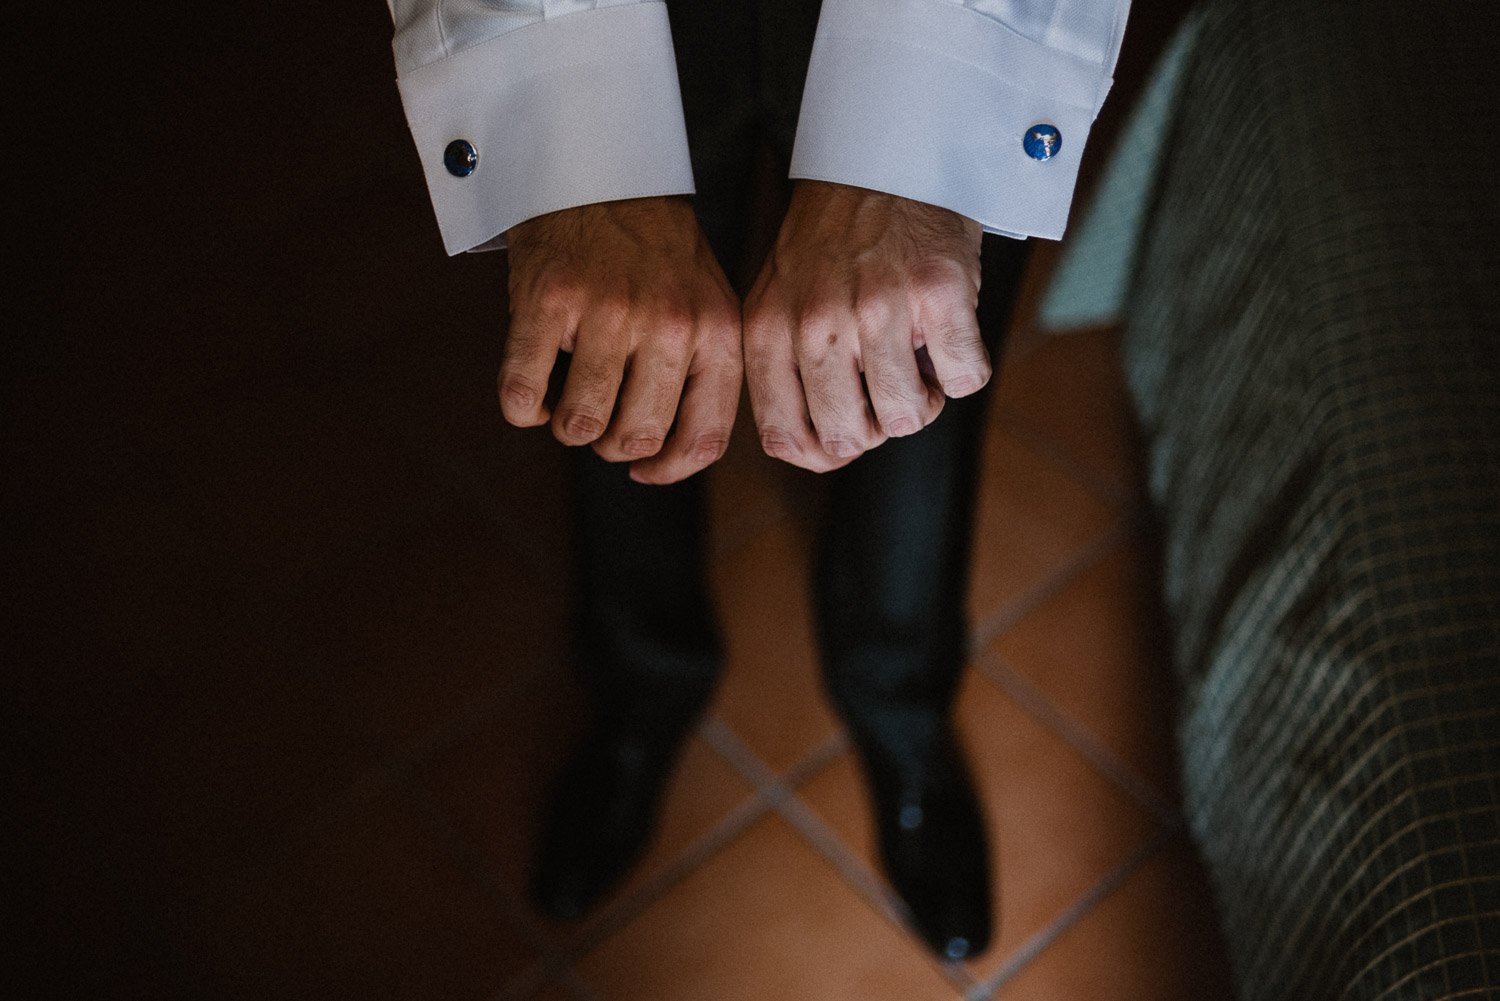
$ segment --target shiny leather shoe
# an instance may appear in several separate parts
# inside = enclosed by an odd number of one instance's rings
[[[600,730],[589,736],[560,777],[535,856],[530,890],[534,906],[542,913],[557,920],[576,920],[587,913],[622,882],[646,851],[654,832],[659,807],[681,740],[646,739]]]
[[[887,877],[908,908],[912,924],[931,949],[948,962],[974,957],[988,947],[992,933],[991,876],[985,827],[971,779],[952,737],[943,737],[933,751],[907,756],[898,764],[866,761],[872,788],[882,860]]]

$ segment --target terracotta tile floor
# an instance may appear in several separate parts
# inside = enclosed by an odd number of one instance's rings
[[[1207,893],[1175,811],[1168,680],[1156,651],[1150,548],[1141,523],[1114,335],[1102,331],[1059,340],[1016,337],[993,400],[975,554],[973,661],[957,709],[993,832],[1000,932],[988,952],[964,964],[938,964],[906,929],[873,855],[871,825],[855,760],[819,692],[805,585],[809,529],[796,514],[798,481],[738,437],[713,490],[716,586],[725,617],[730,669],[712,711],[683,757],[656,846],[620,893],[578,926],[538,919],[523,903],[526,857],[549,782],[579,726],[577,690],[565,670],[565,588],[544,572],[561,564],[565,525],[525,540],[514,531],[529,513],[480,488],[496,455],[545,466],[559,459],[550,445],[481,417],[505,445],[473,450],[451,419],[419,431],[412,401],[391,398],[383,427],[398,428],[471,498],[424,506],[309,586],[318,606],[298,628],[321,635],[336,692],[366,748],[365,767],[284,825],[261,863],[217,867],[186,896],[193,904],[172,927],[174,950],[220,995],[668,1001],[672,999],[1183,999],[1227,996]],[[295,747],[314,772],[325,753],[305,734]],[[333,729],[332,761],[347,762],[346,733]],[[261,778],[295,770],[283,760]]]
[[[5,755],[6,766],[39,793],[35,816],[67,836],[40,849],[46,929],[111,944],[83,961],[139,996],[472,998],[481,1001],[670,1001],[674,999],[1176,999],[1228,997],[1210,900],[1176,811],[1169,682],[1158,654],[1150,540],[1143,526],[1115,335],[1102,331],[1049,341],[1021,331],[1013,340],[992,405],[974,559],[972,661],[956,710],[991,824],[1001,930],[988,952],[962,964],[939,964],[906,929],[873,854],[871,822],[854,758],[819,689],[805,581],[809,545],[798,476],[762,456],[743,432],[713,479],[714,578],[729,647],[727,676],[672,785],[658,842],[621,892],[577,926],[541,921],[523,903],[526,857],[550,781],[583,722],[566,655],[568,525],[562,504],[561,453],[542,433],[505,428],[484,391],[489,363],[448,344],[405,355],[388,343],[345,369],[309,362],[298,379],[221,410],[212,420],[254,435],[201,426],[141,436],[164,454],[58,502],[30,595],[85,594],[90,611],[52,648],[115,656],[119,679],[90,678],[95,701],[62,695],[58,677],[21,686],[21,710],[35,721],[34,747]],[[315,504],[313,524],[299,514],[298,497]]]

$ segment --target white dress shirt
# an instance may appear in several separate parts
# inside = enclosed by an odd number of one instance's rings
[[[793,151],[790,175],[877,189],[950,209],[1008,236],[1061,237],[1088,131],[1110,87],[1130,0],[823,0]],[[387,0],[395,25],[394,49],[401,95],[448,253],[495,245],[509,227],[545,212],[602,201],[694,191],[666,8],[662,0]],[[1041,122],[1057,128],[1061,146],[1052,158],[1036,161],[1023,150],[1023,136]],[[477,168],[467,177],[454,177],[444,166],[444,149],[455,139],[467,140],[478,153]]]

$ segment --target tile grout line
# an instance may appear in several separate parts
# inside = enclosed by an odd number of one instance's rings
[[[710,715],[699,728],[698,734],[758,792],[770,798],[773,804],[793,792],[795,788],[826,767],[851,747],[846,732],[841,728],[826,738],[783,775],[779,775],[748,747],[734,731],[716,715]]]
[[[969,652],[971,657],[982,653],[991,641],[1015,625],[1037,608],[1063,590],[1084,573],[1092,569],[1124,545],[1137,527],[1137,520],[1133,515],[1123,514],[1110,528],[1067,558],[1057,569],[1014,599],[1005,603],[969,630]]]
[[[502,885],[485,871],[482,881],[502,903],[504,915],[539,953],[552,952],[551,962],[543,961],[549,975],[517,994],[504,987],[497,998],[526,997],[555,980],[580,1001],[597,1001],[597,996],[571,967],[571,963],[632,920],[766,812],[774,809],[839,870],[872,905],[905,934],[904,905],[795,792],[796,787],[849,748],[847,738],[841,730],[780,778],[722,722],[710,718],[699,734],[752,784],[757,793],[704,834],[646,885],[590,922],[572,942],[560,948],[546,946],[537,932],[537,923]],[[429,757],[469,735],[510,686],[502,682],[483,698],[481,711],[470,709],[395,751],[388,762],[371,770],[335,799],[358,803],[387,787],[398,787],[420,806],[424,822],[454,855],[453,840],[485,870],[482,859],[441,810],[409,784],[411,773]],[[991,617],[988,638],[998,635],[1098,560],[1089,558],[1078,567],[1065,565],[1066,579],[1051,579],[1002,611],[1014,614]],[[714,548],[715,560],[734,554],[785,517],[768,501],[740,519],[729,539]],[[1120,491],[1100,491],[1100,477],[1078,477],[1078,460],[1023,423],[1022,440],[1077,479],[1090,479],[1082,485],[1114,504],[1121,503]],[[509,526],[501,525],[504,534],[536,568],[541,562],[533,540],[516,538]],[[961,967],[957,967],[963,982],[953,981],[960,990],[983,991]],[[339,802],[322,822],[332,822],[349,804]],[[1126,872],[1096,896],[1101,899],[1130,874]],[[1008,963],[1011,976],[1023,963]],[[1033,950],[1038,953],[1049,943],[1043,942]],[[990,991],[999,987],[998,972]]]
[[[1150,813],[1160,824],[1179,825],[1183,819],[1179,810],[1142,777],[1073,717],[1055,705],[1050,698],[1021,673],[1013,668],[998,654],[985,650],[976,659],[981,673],[1014,700],[1030,715],[1072,747],[1121,791]]]
[[[850,849],[816,812],[794,793],[777,805],[777,811],[828,861],[833,864],[843,877],[889,922],[905,937],[918,942],[920,951],[959,992],[973,989],[974,980],[962,963],[943,963],[931,955],[926,945],[915,938],[911,930],[912,921],[904,901]]]
[[[774,808],[806,841],[828,861],[853,888],[904,937],[913,939],[905,904],[843,841],[796,793],[796,788],[851,747],[843,731],[827,741],[784,777],[780,777],[726,725],[715,719],[712,733],[706,726],[703,736],[749,781],[775,795]],[[969,991],[975,983],[962,964],[943,964],[928,957],[952,986],[961,991]],[[925,944],[917,943],[924,957],[928,956]]]
[[[776,807],[776,788],[759,788],[752,781],[753,792],[743,803],[702,835],[641,888],[598,913],[565,945],[546,950],[544,956],[494,996],[494,1001],[523,1001],[553,982],[571,975],[585,991],[588,986],[570,970],[573,963],[639,915],[700,867],[757,820]],[[805,781],[808,774],[822,769],[848,747],[841,732],[830,737],[783,780],[778,780],[776,785]],[[716,728],[724,725],[711,717],[699,726],[699,735],[716,750]]]
[[[839,742],[838,750],[832,754],[819,753],[832,750],[833,737],[807,760],[827,758],[814,770],[805,763],[784,779],[779,777],[726,725],[716,721],[717,725],[711,737],[705,735],[736,770],[749,781],[774,793],[774,808],[836,866],[845,877],[889,919],[900,926],[904,909],[866,866],[851,854],[841,853],[842,841],[816,814],[796,797],[795,788],[849,747],[847,738]],[[792,780],[794,772],[806,773]]]
[[[1182,826],[1162,825],[1152,837],[1112,871],[1019,946],[991,976],[975,987],[964,997],[963,1001],[990,1001],[996,992],[1084,917],[1090,911],[1112,894],[1157,854],[1171,844],[1181,834]]]
[[[772,804],[759,794],[752,794],[694,842],[639,889],[598,912],[566,943],[550,948],[528,969],[515,977],[493,997],[494,1001],[524,1001],[554,981],[570,975],[574,963],[651,906],[757,820],[772,809]]]

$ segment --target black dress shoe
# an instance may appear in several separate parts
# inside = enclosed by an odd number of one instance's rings
[[[558,920],[575,920],[582,917],[621,883],[645,852],[655,828],[660,802],[682,738],[646,738],[600,729],[587,738],[560,777],[536,853],[531,884],[532,902],[541,913]]]
[[[865,757],[873,794],[881,854],[888,880],[907,905],[913,926],[932,949],[944,960],[956,961],[977,955],[987,948],[992,934],[991,883],[988,848],[983,819],[968,772],[951,735],[945,735],[929,749],[901,755],[899,761],[878,754]]]

